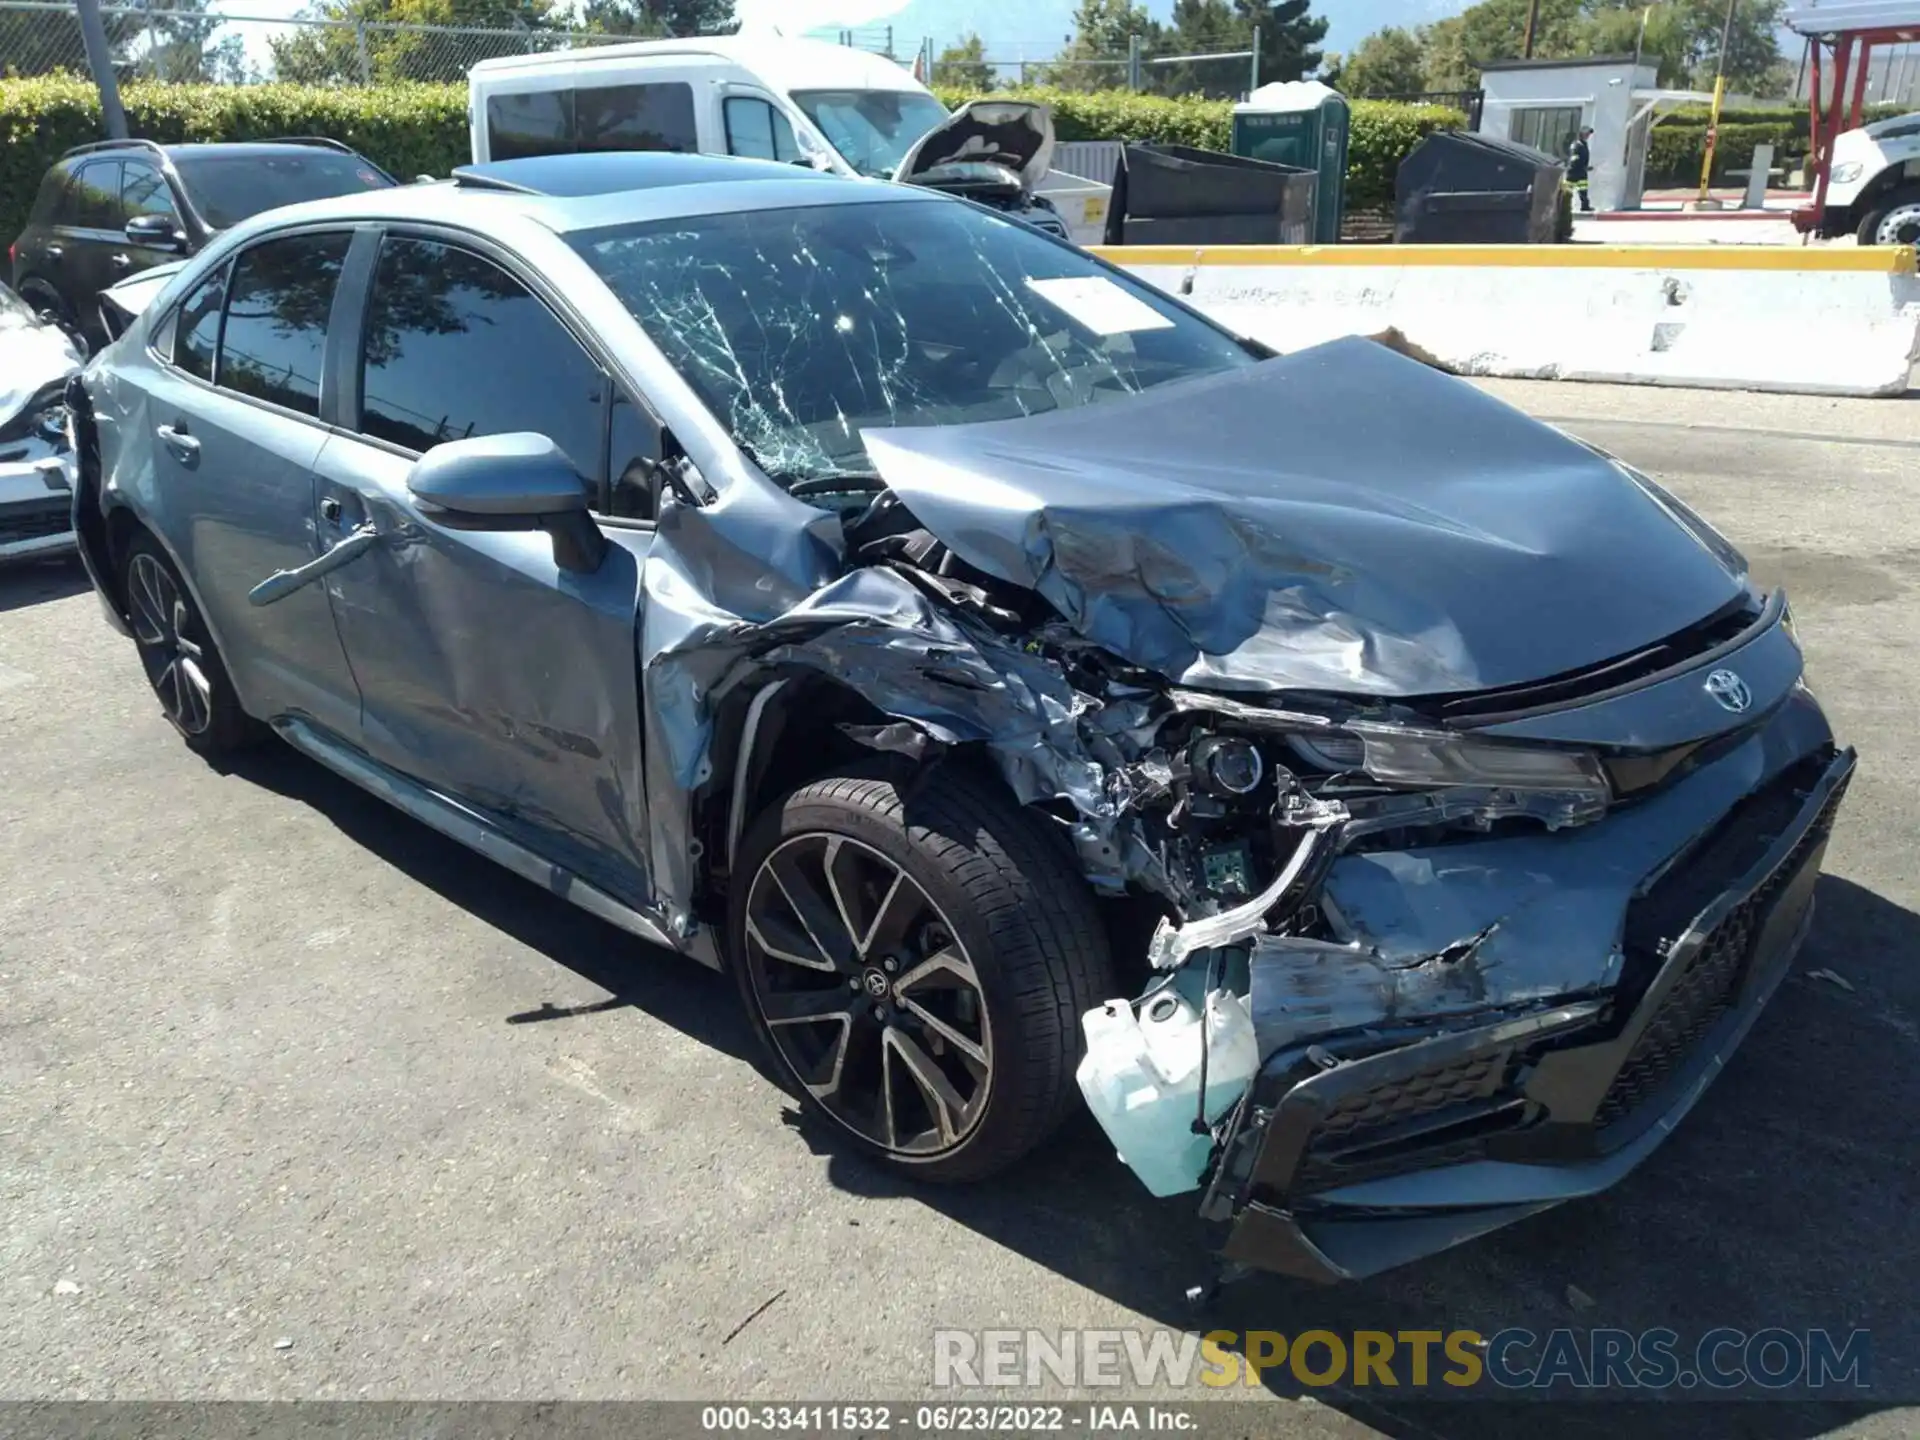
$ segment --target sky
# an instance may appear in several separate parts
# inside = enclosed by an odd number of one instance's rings
[[[923,36],[933,37],[937,49],[976,32],[987,42],[988,58],[999,60],[1044,59],[1054,54],[1071,32],[1075,0],[1024,0],[1016,6],[1005,0],[736,0],[736,14],[751,28],[777,27],[785,35],[801,35],[813,30],[894,26],[895,53],[910,54]],[[1469,0],[1316,0],[1315,11],[1332,21],[1324,49],[1348,51],[1366,35],[1383,26],[1422,24],[1464,9]],[[232,15],[274,18],[298,13],[304,0],[215,0],[212,9]],[[235,27],[247,40],[249,57],[258,65],[267,62],[266,36],[284,27],[244,24]],[[1174,0],[1145,0],[1148,9],[1159,19],[1169,18]]]

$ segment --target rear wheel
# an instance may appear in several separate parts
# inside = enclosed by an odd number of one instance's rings
[[[150,534],[138,530],[123,551],[121,576],[134,638],[150,684],[168,720],[195,751],[210,757],[242,748],[257,738],[261,730],[242,710],[226,670],[203,619],[171,561]]]
[[[1857,234],[1858,243],[1862,245],[1920,245],[1920,185],[1911,185],[1896,190],[1881,199],[1862,221]]]
[[[750,1014],[783,1083],[855,1145],[904,1169],[938,1181],[982,1179],[1028,1152],[1055,1129],[1075,1098],[1081,1015],[1108,995],[1112,984],[1105,937],[1087,884],[1035,822],[983,780],[956,770],[937,775],[909,794],[882,771],[834,776],[805,785],[759,818],[742,846],[729,924],[733,967]]]

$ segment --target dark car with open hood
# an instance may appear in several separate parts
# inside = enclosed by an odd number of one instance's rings
[[[391,189],[279,212],[234,228],[150,294],[74,390],[82,548],[111,619],[133,638],[161,705],[189,746],[212,756],[271,732],[355,783],[609,922],[730,974],[779,1076],[843,1142],[927,1180],[981,1180],[1037,1146],[1082,1098],[1153,1194],[1193,1193],[1232,1262],[1326,1280],[1371,1274],[1616,1182],[1674,1130],[1779,983],[1808,928],[1824,846],[1853,767],[1807,687],[1785,598],[1754,585],[1738,552],[1654,480],[1448,376],[1359,338],[1276,357],[1091,256],[977,206],[907,187],[683,166],[662,183],[610,192],[578,175]]]

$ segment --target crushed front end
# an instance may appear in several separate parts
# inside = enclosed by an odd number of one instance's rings
[[[1234,840],[1216,819],[1233,808],[1212,800],[1175,872],[1190,876],[1189,919],[1163,922],[1147,950],[1156,974],[1141,1002],[1186,978],[1183,993],[1238,998],[1251,1028],[1258,1068],[1227,1105],[1209,1087],[1205,1112],[1161,1071],[1115,1101],[1091,1086],[1087,1096],[1125,1158],[1158,1193],[1203,1188],[1202,1214],[1226,1225],[1225,1260],[1323,1282],[1362,1277],[1456,1244],[1547,1207],[1612,1186],[1664,1139],[1719,1070],[1782,978],[1806,931],[1825,844],[1853,768],[1800,677],[1799,649],[1778,598],[1695,628],[1625,678],[1568,678],[1556,690],[1452,700],[1438,724],[1401,706],[1316,714],[1173,691],[1172,704],[1202,717],[1173,768],[1189,774],[1227,743],[1249,745],[1274,779],[1262,836]],[[1138,1115],[1172,1096],[1156,1124],[1205,1160],[1189,1185],[1166,1185]],[[1191,1032],[1189,1043],[1231,1044],[1231,1026]],[[1087,1029],[1097,1050],[1113,1017],[1095,1011]]]

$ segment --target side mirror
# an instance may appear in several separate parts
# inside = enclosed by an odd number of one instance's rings
[[[185,250],[185,240],[173,219],[163,215],[143,215],[132,218],[126,225],[124,233],[128,243],[139,247],[179,253]]]
[[[545,530],[551,537],[555,563],[565,570],[587,573],[599,568],[607,544],[589,513],[589,484],[555,442],[540,434],[514,433],[449,442],[432,448],[414,466],[408,477],[409,490],[424,516],[448,528],[478,531]]]

